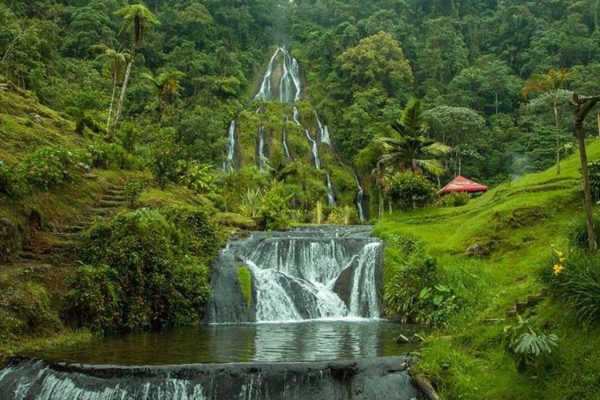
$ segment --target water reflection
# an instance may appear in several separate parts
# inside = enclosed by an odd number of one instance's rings
[[[393,339],[401,333],[408,335],[412,334],[413,328],[388,322],[309,321],[295,323],[273,324],[214,325],[163,332],[114,336],[95,343],[64,348],[45,353],[29,354],[51,361],[61,361],[91,364],[140,365],[153,365],[246,362],[285,362],[318,361],[398,355],[407,352],[411,348],[398,346]]]

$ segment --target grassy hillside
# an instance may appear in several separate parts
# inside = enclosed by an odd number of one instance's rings
[[[591,399],[600,398],[597,392],[600,374],[600,329],[583,327],[569,316],[564,305],[544,293],[544,286],[538,281],[539,269],[552,254],[552,246],[568,253],[566,225],[583,211],[580,189],[578,156],[574,155],[563,162],[561,175],[557,175],[555,169],[526,176],[495,188],[479,198],[472,199],[467,206],[451,208],[429,208],[387,216],[376,226],[376,232],[391,242],[400,234],[418,238],[430,254],[438,259],[440,268],[448,281],[458,286],[463,305],[461,311],[451,319],[447,326],[433,332],[422,348],[420,369],[429,376],[446,399]],[[513,359],[504,348],[505,326],[517,324],[516,314],[535,318],[535,326],[543,331],[558,334],[560,341],[558,347],[542,367],[519,372]],[[591,160],[600,160],[600,141],[589,142],[588,153]],[[467,256],[467,247],[478,244],[486,256],[475,258]],[[393,246],[388,247],[388,263],[397,255]],[[532,307],[525,305],[528,300],[538,304]]]
[[[137,208],[160,209],[167,206],[209,211],[211,226],[216,229],[219,242],[242,224],[253,223],[236,214],[226,215],[217,211],[212,201],[186,188],[172,184],[161,190],[154,182],[139,156],[125,151],[122,147],[107,143],[99,136],[87,131],[82,135],[75,133],[75,125],[68,117],[41,105],[27,92],[9,86],[7,90],[0,90],[0,161],[2,161],[0,178],[0,239],[3,243],[0,256],[0,356],[34,347],[59,345],[80,340],[91,340],[94,336],[90,331],[75,331],[75,325],[64,314],[68,281],[77,270],[80,245],[88,227]],[[57,169],[61,176],[60,181],[45,184],[45,174],[52,175],[53,152],[48,157],[40,155],[43,149],[58,149],[68,158]],[[127,186],[131,180],[147,182],[133,205]],[[25,189],[16,193],[6,192],[16,178]],[[85,154],[81,160],[77,154]]]

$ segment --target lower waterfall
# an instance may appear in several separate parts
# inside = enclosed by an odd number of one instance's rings
[[[290,321],[322,319],[373,319],[379,317],[379,290],[381,267],[382,242],[370,236],[371,227],[356,227],[312,227],[283,232],[255,232],[250,237],[230,243],[222,252],[213,270],[212,284],[215,291],[209,310],[209,322],[218,323]],[[246,304],[237,279],[238,268],[248,268],[252,276],[252,304]]]

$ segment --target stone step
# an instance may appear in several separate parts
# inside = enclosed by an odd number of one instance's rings
[[[104,195],[101,199],[101,201],[110,201],[123,202],[127,201],[127,197],[124,195]]]
[[[119,201],[101,200],[98,204],[99,208],[116,208],[122,206],[124,202]]]
[[[103,194],[106,195],[112,195],[121,196],[125,195],[125,190],[123,189],[106,189]]]
[[[59,232],[57,233],[68,234],[77,234],[82,232],[86,230],[91,224],[91,222],[80,222],[80,225],[65,226],[58,228]]]

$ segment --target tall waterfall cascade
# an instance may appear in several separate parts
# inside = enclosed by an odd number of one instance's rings
[[[232,242],[222,252],[213,270],[212,284],[214,289],[214,296],[209,307],[209,322],[217,323],[294,321],[328,319],[373,319],[379,317],[379,293],[381,268],[382,244],[380,240],[371,236],[371,228],[367,226],[334,227],[310,227],[284,232],[255,232],[250,237]],[[252,303],[248,304],[240,287],[237,277],[239,268],[247,268],[252,276]]]
[[[300,64],[285,47],[279,46],[271,56],[262,77],[261,84],[253,99],[264,101],[277,101],[281,103],[293,105],[292,119],[302,130],[309,146],[314,167],[319,170],[324,169],[319,148],[322,143],[334,149],[330,128],[320,120],[319,115],[315,112],[317,128],[313,135],[302,122],[300,112],[295,103],[303,98],[303,90]],[[231,123],[228,133],[227,158],[222,169],[226,172],[232,172],[236,167],[236,129],[235,122]],[[259,169],[264,169],[269,163],[269,156],[266,147],[265,128],[262,124],[258,129],[256,143],[256,162]],[[356,205],[360,221],[365,223],[366,219],[364,190],[358,183],[357,190],[357,200]],[[326,181],[328,196],[328,206],[335,206],[334,186],[331,175],[327,174]],[[290,151],[287,140],[287,134],[284,130],[281,134],[282,147],[286,161],[290,162],[294,159]],[[260,107],[255,113],[259,114],[263,111]]]

